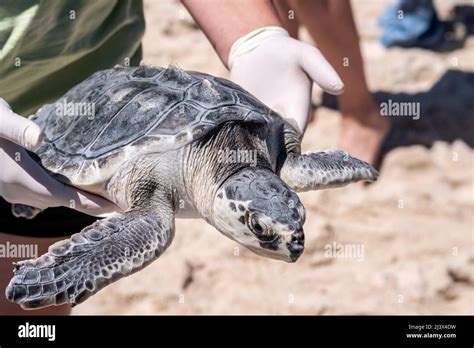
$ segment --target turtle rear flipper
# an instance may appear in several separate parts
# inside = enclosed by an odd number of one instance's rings
[[[44,210],[31,206],[28,205],[15,203],[16,204],[12,204],[12,213],[15,217],[20,218],[24,218],[29,220],[34,218],[40,213]]]
[[[350,156],[346,151],[340,150],[303,154],[298,156],[293,153],[289,154],[281,170],[281,178],[293,189],[300,192],[345,186],[347,184],[359,181],[375,181],[379,175],[378,171],[366,162]]]
[[[82,302],[110,283],[139,270],[161,255],[170,244],[174,234],[174,225],[173,214],[169,212],[144,210],[133,210],[120,215],[97,221],[92,225],[85,228],[79,233],[72,235],[70,239],[57,242],[49,247],[49,252],[34,260],[29,260],[18,263],[14,271],[14,275],[6,290],[7,299],[20,305],[25,309],[34,309],[52,305],[60,305],[66,303],[74,305]]]

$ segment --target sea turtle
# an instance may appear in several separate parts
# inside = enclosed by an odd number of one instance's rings
[[[48,252],[37,259],[23,261],[15,265],[14,275],[6,290],[7,298],[27,309],[67,303],[77,305],[110,283],[141,269],[160,256],[171,243],[174,235],[174,219],[182,217],[201,217],[223,234],[261,255],[294,263],[303,252],[305,210],[295,192],[343,186],[360,180],[374,181],[379,174],[372,166],[339,150],[300,154],[301,135],[294,126],[239,86],[225,79],[172,67],[164,68],[143,65],[138,67],[118,67],[98,72],[73,88],[55,103],[44,106],[32,118],[44,131],[44,143],[31,154],[50,174],[63,182],[104,197],[114,202],[123,209],[123,213],[99,220],[68,239],[51,245]],[[31,218],[37,210],[16,205],[15,213]]]

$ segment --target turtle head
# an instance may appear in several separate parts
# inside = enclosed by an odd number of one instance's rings
[[[304,237],[303,226],[305,218],[305,210],[297,195],[277,176],[267,169],[245,168],[228,178],[220,187],[214,201],[214,225],[222,233],[260,255],[289,262],[295,262],[303,252],[304,246]]]

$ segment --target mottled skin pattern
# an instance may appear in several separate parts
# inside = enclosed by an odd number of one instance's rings
[[[119,205],[125,213],[98,221],[68,239],[50,246],[48,253],[35,260],[22,261],[16,265],[14,276],[6,290],[7,298],[27,309],[67,303],[74,305],[82,302],[108,284],[139,270],[161,255],[171,243],[174,233],[174,218],[201,217],[225,235],[261,255],[294,263],[303,252],[305,211],[295,191],[341,186],[360,180],[376,180],[377,172],[366,163],[353,158],[343,152],[329,152],[300,155],[300,136],[291,125],[244,90],[229,81],[194,72],[142,66],[138,68],[119,67],[97,73],[68,92],[59,102],[94,103],[95,117],[89,118],[79,115],[58,115],[54,104],[43,107],[33,118],[45,131],[45,143],[31,155],[58,180],[105,197]],[[221,153],[230,149],[246,151],[255,155],[256,163],[222,159]],[[31,217],[32,208],[15,206],[16,214]]]
[[[348,155],[348,153],[342,150],[329,150],[316,153],[301,154],[292,152],[287,156],[285,163],[280,173],[281,178],[297,192],[302,192],[310,190],[317,190],[325,188],[341,187],[353,182],[364,180],[368,178],[376,178],[378,174],[374,168],[369,166],[364,162]]]
[[[305,210],[297,195],[270,170],[248,168],[240,171],[229,179],[218,192],[217,197],[214,202],[214,211],[218,212],[216,216],[216,227],[221,230],[230,231],[229,237],[246,246],[253,251],[263,256],[293,262],[300,256],[304,248],[304,239],[303,226],[305,218]]]

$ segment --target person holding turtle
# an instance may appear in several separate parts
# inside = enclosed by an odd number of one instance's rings
[[[41,130],[36,124],[20,116],[34,113],[43,104],[56,100],[69,89],[97,71],[130,61],[130,65],[137,65],[141,59],[141,40],[144,30],[143,6],[141,1],[125,0],[121,1],[105,0],[100,2],[80,3],[73,1],[54,2],[6,1],[0,7],[0,42],[2,46],[0,72],[0,118],[0,196],[6,199],[0,203],[0,243],[20,244],[25,243],[38,245],[40,254],[69,227],[68,236],[90,224],[93,218],[62,208],[49,209],[32,222],[19,221],[11,216],[8,202],[25,204],[44,209],[50,207],[68,207],[92,216],[104,217],[121,210],[118,206],[102,198],[60,183],[48,175],[26,152],[39,146],[42,140]],[[387,128],[374,117],[376,109],[366,89],[356,35],[348,3],[334,7],[334,2],[326,2],[320,7],[308,2],[235,0],[223,2],[217,1],[184,0],[183,2],[208,37],[222,61],[230,70],[232,79],[289,120],[301,133],[305,130],[311,108],[311,89],[313,81],[330,94],[341,94],[344,86],[338,75],[318,49],[290,37],[284,25],[295,35],[284,15],[286,9],[293,5],[297,13],[304,12],[305,6],[311,8],[301,18],[302,24],[311,25],[310,14],[320,17],[322,25],[313,27],[315,31],[328,29],[317,38],[326,54],[345,81],[355,88],[341,96],[341,108],[343,116],[343,132],[340,145],[357,157],[373,163]],[[344,40],[353,40],[348,51],[354,56],[355,73],[338,68]],[[11,275],[11,260],[0,264],[0,287],[4,289]],[[0,297],[0,314],[19,314],[22,310]],[[67,314],[70,310],[69,305],[38,310],[35,314]],[[338,30],[329,29],[328,14],[338,15],[345,14]],[[338,35],[339,41],[325,38],[326,35]]]

